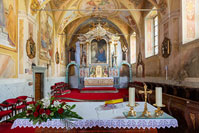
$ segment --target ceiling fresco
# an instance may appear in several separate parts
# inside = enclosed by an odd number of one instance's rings
[[[110,16],[111,14],[111,16],[116,14],[118,12],[114,10],[106,10],[109,9],[118,9],[119,7],[119,5],[117,1],[115,0],[83,0],[79,2],[77,10],[78,9],[80,10],[79,13],[84,16],[93,15],[98,15],[100,12],[100,15]],[[81,11],[84,10],[86,11]]]
[[[138,8],[140,9],[144,8],[149,5],[153,5],[150,3],[159,3],[163,0],[31,0],[34,1],[38,1],[40,4],[40,8],[44,8],[46,4],[50,2],[51,8],[52,9],[60,9],[62,10],[53,11],[53,13],[55,20],[56,25],[56,29],[58,33],[62,33],[63,32],[65,27],[70,23],[79,18],[82,19],[86,17],[88,17],[92,18],[93,16],[98,17],[100,17],[108,19],[111,21],[115,19],[119,20],[126,24],[130,27],[133,31],[137,25],[139,25],[141,15],[142,17],[142,12],[138,11],[132,11],[128,10],[129,9],[134,9]],[[127,9],[127,10],[123,11],[113,10],[116,9]],[[67,9],[71,9],[75,11],[70,11]],[[141,29],[138,26],[137,29]],[[149,3],[147,4],[144,3]]]

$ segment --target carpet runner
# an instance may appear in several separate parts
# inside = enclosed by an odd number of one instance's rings
[[[79,92],[82,90],[76,89],[71,89],[71,93],[63,95],[56,96],[54,96],[58,99],[62,101],[69,102],[85,102],[94,101],[92,102],[97,101],[102,101],[118,99],[123,98],[123,99],[127,99],[128,97],[128,89],[118,89],[118,93],[83,93]]]
[[[83,93],[118,93],[118,90],[114,87],[85,87],[87,88],[82,88],[80,92]]]

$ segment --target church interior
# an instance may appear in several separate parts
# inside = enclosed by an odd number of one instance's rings
[[[199,132],[199,20],[199,0],[0,0],[0,110],[0,132],[47,132],[50,130],[54,132],[134,132]],[[128,128],[121,128],[123,123],[115,126],[111,126],[107,128],[98,125],[88,129],[79,128],[67,130],[63,128],[59,129],[28,127],[20,128],[20,126],[13,129],[18,119],[14,121],[9,120],[21,112],[27,112],[29,106],[44,103],[46,97],[52,97],[60,102],[68,104],[76,104],[75,111],[84,117],[93,118],[89,114],[85,114],[90,108],[101,117],[105,116],[112,111],[111,115],[116,115],[124,108],[131,113],[126,115],[121,113],[118,117],[114,118],[110,117],[110,121],[118,120],[126,122],[126,120],[146,120],[139,125]],[[142,104],[146,118],[141,119],[136,117],[135,110],[139,115],[138,109]],[[155,114],[156,117],[152,119],[147,109],[148,104],[148,109],[157,107]],[[47,118],[48,114],[46,109],[42,106],[45,112],[38,111]],[[151,119],[153,126],[146,122]],[[130,103],[128,108],[125,104],[125,108],[123,103]],[[165,113],[170,118],[163,118]],[[103,107],[103,111],[99,109],[98,105]],[[159,123],[153,124],[161,119],[163,121]],[[143,128],[146,124],[148,128]],[[100,105],[105,103],[106,106]]]

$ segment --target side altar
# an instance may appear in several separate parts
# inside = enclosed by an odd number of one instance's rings
[[[76,65],[76,75],[78,78],[78,88],[82,88],[86,86],[110,86],[118,88],[120,87],[120,69],[123,64],[126,64],[129,68],[129,72],[127,85],[129,81],[132,82],[132,71],[131,66],[126,59],[125,62],[122,57],[122,45],[120,41],[120,36],[116,34],[110,32],[99,23],[98,23],[95,28],[89,29],[91,30],[84,34],[81,34],[78,38],[77,36],[78,40],[76,43],[75,62],[74,60],[72,64],[70,63],[67,67],[66,74],[67,82],[68,84],[68,74],[70,65]]]

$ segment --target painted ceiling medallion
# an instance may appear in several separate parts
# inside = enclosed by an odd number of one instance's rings
[[[117,14],[117,11],[113,10],[109,10],[112,9],[118,9],[119,7],[119,5],[117,1],[115,0],[82,0],[79,2],[78,9],[80,10],[79,13],[84,16],[95,15],[110,16],[110,15],[113,16]]]

